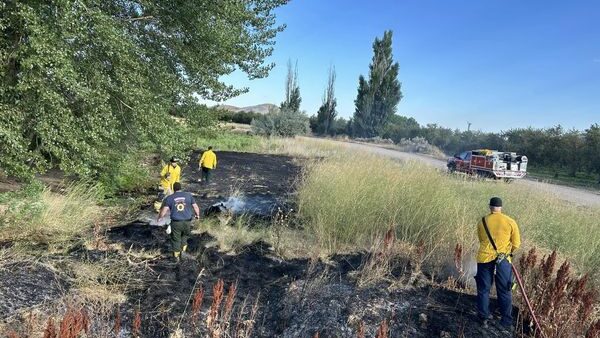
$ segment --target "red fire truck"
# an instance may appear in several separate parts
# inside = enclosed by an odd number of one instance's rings
[[[527,166],[527,157],[524,155],[518,155],[514,152],[504,152],[495,150],[483,149],[479,149],[456,154],[448,160],[447,165],[449,172],[463,172],[468,174],[491,178],[500,179],[511,180],[525,177]]]

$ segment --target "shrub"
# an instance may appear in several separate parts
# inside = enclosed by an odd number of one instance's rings
[[[257,118],[252,121],[252,125],[253,131],[257,134],[267,136],[275,136],[290,137],[301,134],[306,134],[309,130],[309,120],[305,113],[299,112],[295,112],[285,109],[279,110],[271,109],[268,113]]]
[[[99,180],[104,194],[109,196],[119,192],[143,192],[154,185],[158,184],[158,180],[153,172],[160,170],[157,168],[153,168],[150,163],[144,163],[144,157],[139,153],[135,153],[123,156],[117,161],[111,162],[100,175]]]
[[[427,140],[421,137],[416,137],[411,139],[401,139],[397,144],[398,148],[402,151],[407,152],[419,153],[432,155],[436,157],[445,157],[445,153],[435,146],[431,145]]]

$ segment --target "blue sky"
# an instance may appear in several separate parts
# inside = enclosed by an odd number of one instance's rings
[[[330,65],[334,65],[337,72],[336,92],[339,116],[352,117],[359,74],[367,75],[372,55],[372,41],[387,29],[393,30],[394,57],[400,64],[400,79],[404,96],[398,107],[399,114],[413,117],[422,124],[433,123],[453,128],[466,129],[468,120],[474,130],[497,131],[517,127],[548,127],[559,124],[567,128],[585,129],[593,123],[600,123],[600,1],[570,1],[474,0],[470,1],[398,0],[345,1],[338,0],[294,0],[277,11],[278,21],[287,25],[287,29],[278,36],[271,61],[277,64],[268,78],[250,81],[242,74],[235,73],[225,78],[228,83],[249,88],[250,92],[225,102],[239,107],[263,103],[280,103],[283,99],[287,60],[298,61],[299,79],[303,109],[310,115],[316,113],[321,101]]]

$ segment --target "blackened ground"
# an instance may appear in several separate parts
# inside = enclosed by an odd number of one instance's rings
[[[63,295],[64,290],[68,287],[67,283],[61,279],[48,268],[35,262],[20,262],[17,263],[0,266],[0,322],[11,316],[16,315],[22,310],[30,308],[39,304],[49,302],[59,298]]]
[[[207,337],[203,324],[194,329],[191,320],[189,299],[195,288],[202,287],[206,293],[199,320],[204,324],[212,299],[212,286],[221,278],[227,287],[237,282],[236,312],[244,300],[251,305],[257,298],[260,306],[252,337],[313,337],[317,331],[323,337],[355,337],[360,321],[365,323],[367,337],[373,337],[381,321],[388,320],[391,337],[508,337],[492,324],[490,329],[482,330],[477,323],[474,296],[433,286],[420,276],[418,285],[394,286],[389,282],[366,288],[358,288],[356,279],[357,271],[367,256],[363,253],[330,257],[326,261],[305,259],[283,260],[276,256],[268,243],[260,242],[247,246],[234,255],[219,251],[215,239],[206,233],[195,233],[190,240],[189,249],[192,258],[183,260],[181,264],[173,264],[169,257],[151,261],[142,272],[148,284],[129,293],[129,305],[125,311],[125,321],[130,320],[134,308],[140,306],[142,316],[144,337],[168,337],[174,330],[177,322],[187,336]],[[198,200],[204,208],[231,196],[234,191],[246,196],[259,195],[271,198],[281,205],[288,205],[299,170],[290,157],[241,153],[219,152],[219,167],[214,173],[212,182],[208,184],[196,182],[200,175],[196,162],[184,169],[185,189],[199,196]],[[148,226],[141,222],[111,229],[109,239],[134,250],[160,250],[167,253],[167,236],[162,228]],[[397,270],[395,278],[401,280],[414,273],[409,268]],[[231,327],[238,325],[237,319],[232,319]],[[242,319],[248,317],[248,309]]]
[[[293,158],[284,156],[248,153],[226,152],[217,152],[218,166],[212,172],[211,183],[198,182],[201,177],[201,172],[198,168],[198,160],[202,152],[193,152],[190,163],[183,168],[182,182],[185,190],[193,193],[198,196],[197,201],[203,210],[216,203],[227,201],[230,196],[241,195],[259,201],[273,201],[271,210],[275,211],[277,207],[286,208],[291,200],[290,197],[294,190],[295,183],[300,171],[299,166],[295,164]]]
[[[487,330],[481,329],[477,323],[474,296],[432,286],[421,277],[417,279],[418,283],[397,287],[388,282],[365,288],[357,287],[356,273],[367,256],[363,253],[333,256],[326,261],[305,259],[283,260],[276,257],[267,243],[259,242],[248,246],[235,255],[219,252],[214,239],[206,233],[194,234],[190,244],[190,258],[177,265],[166,258],[152,261],[144,272],[147,285],[130,294],[125,318],[130,318],[134,308],[138,305],[142,312],[144,335],[148,337],[168,337],[174,330],[174,323],[181,323],[180,327],[190,336],[203,337],[207,333],[200,328],[192,335],[189,298],[195,286],[202,286],[206,294],[200,317],[201,323],[205,321],[212,299],[212,287],[218,279],[223,279],[226,287],[235,282],[238,286],[235,310],[245,299],[251,304],[258,298],[260,308],[252,337],[312,337],[318,331],[321,337],[356,337],[356,331],[361,320],[365,324],[367,337],[373,337],[380,323],[387,319],[392,337],[510,337],[493,325]],[[136,239],[143,249],[156,249],[159,237],[166,237],[159,228],[153,227],[148,235],[147,229],[137,225],[130,225],[117,231],[129,240]],[[414,272],[408,268],[398,269],[395,278],[398,282]],[[238,325],[235,318],[231,325]]]

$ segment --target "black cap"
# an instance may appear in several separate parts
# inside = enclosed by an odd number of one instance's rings
[[[492,207],[502,207],[502,202],[501,198],[497,197],[491,197],[489,205]]]
[[[175,163],[179,161],[179,159],[174,156],[172,157],[171,157],[170,161],[171,163]]]

